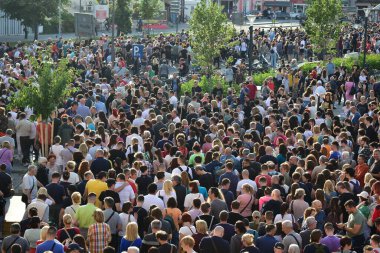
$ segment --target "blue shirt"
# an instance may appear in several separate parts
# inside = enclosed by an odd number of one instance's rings
[[[219,181],[219,185],[224,178],[228,178],[230,181],[230,185],[229,189],[235,196],[236,194],[236,190],[239,179],[237,175],[232,172],[226,172],[220,176]]]
[[[266,235],[259,237],[256,241],[256,246],[260,251],[261,252],[270,253],[274,253],[274,245],[278,242],[276,238],[272,236],[266,234]]]
[[[102,112],[107,113],[107,110],[105,104],[103,102],[97,101],[94,105],[97,111],[97,112],[104,111]]]
[[[89,107],[85,106],[86,105],[79,104],[77,110],[77,115],[80,115],[84,120],[87,116],[91,116],[91,115]]]
[[[64,253],[64,248],[62,244],[57,240],[50,240],[43,242],[44,243],[38,245],[36,249],[36,253],[43,253],[47,251],[51,251],[54,253]]]

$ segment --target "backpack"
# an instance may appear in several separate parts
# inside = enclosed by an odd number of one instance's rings
[[[355,181],[349,181],[349,183],[353,185],[353,194],[355,195],[360,194],[362,190],[359,182],[357,180]]]
[[[190,175],[189,170],[191,170],[191,168],[187,167],[186,166],[186,171],[188,175],[190,180],[193,180],[193,177]],[[184,171],[180,165],[178,168],[182,173]],[[193,174],[193,171],[192,172]]]
[[[170,223],[172,231],[177,231],[177,228],[176,227],[173,219],[172,216],[171,216],[168,214],[166,214],[164,218],[164,220]]]

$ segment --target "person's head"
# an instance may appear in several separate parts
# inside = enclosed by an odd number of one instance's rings
[[[190,252],[188,251],[194,248],[195,242],[192,236],[186,236],[182,238],[180,242],[180,245],[183,251],[184,250],[186,252]]]
[[[140,251],[141,250],[137,247],[135,246],[132,246],[128,247],[127,253],[139,253]]]
[[[79,204],[81,204],[81,194],[79,192],[75,192],[71,194],[71,199],[73,204],[81,205]]]
[[[72,222],[72,216],[69,214],[65,214],[63,217],[63,224],[66,226],[71,226]]]
[[[319,243],[322,236],[322,234],[321,230],[317,229],[315,229],[311,232],[310,237],[310,241],[313,243]]]
[[[352,214],[352,213],[356,213],[357,209],[356,208],[355,202],[353,200],[349,200],[344,203],[345,210],[346,208],[347,213]]]
[[[375,248],[379,248],[380,246],[380,235],[378,234],[373,234],[370,238],[370,245]]]
[[[341,250],[350,249],[351,249],[352,245],[352,241],[351,238],[345,236],[341,238],[340,241]]]
[[[273,236],[276,234],[276,230],[277,230],[276,226],[273,224],[269,224],[265,226],[266,235],[267,234]]]
[[[46,240],[54,240],[56,236],[57,230],[57,228],[53,226],[50,226],[47,231],[46,238]]]
[[[196,223],[195,222],[197,232],[201,234],[207,234],[208,226],[207,228],[207,223],[203,220],[197,220]]]
[[[300,249],[298,245],[296,244],[290,244],[288,249],[288,253],[300,253]]]
[[[154,219],[151,223],[151,229],[153,233],[157,233],[161,228],[162,224],[160,220],[155,219],[155,221]]]
[[[151,183],[150,185],[149,183],[147,190],[148,188],[148,193],[154,195],[156,194],[157,190],[157,185],[155,183]]]
[[[329,236],[330,235],[334,235],[334,225],[331,223],[329,222],[324,225],[325,234]]]
[[[292,232],[293,230],[293,225],[291,221],[287,220],[286,220],[282,222],[282,229],[285,234],[288,234]]]
[[[103,223],[104,221],[104,215],[102,210],[98,208],[94,211],[93,215],[94,219],[97,223]]]
[[[109,208],[113,208],[115,203],[114,199],[111,197],[106,197],[104,200],[104,205],[105,209]]]
[[[114,247],[110,246],[107,246],[103,248],[103,253],[116,253],[116,251]]]
[[[12,245],[10,249],[11,251],[9,252],[14,253],[22,253],[22,246],[19,244],[16,243]]]
[[[10,229],[10,233],[14,235],[16,235],[20,233],[21,228],[19,223],[13,223],[12,225],[11,223]]]
[[[192,218],[190,214],[186,212],[184,213],[183,214],[181,219],[183,223],[191,224],[190,223],[192,222]]]
[[[235,232],[238,234],[242,234],[246,233],[247,229],[246,228],[244,222],[239,220],[239,222],[238,220],[235,224]]]
[[[169,238],[168,239],[168,235],[165,231],[161,230],[157,232],[156,235],[157,240],[161,245],[167,243]]]
[[[254,241],[254,236],[251,234],[246,233],[246,234],[243,235],[241,241],[242,239],[242,245],[243,243],[244,247],[249,247],[253,245]]]
[[[222,237],[224,236],[224,228],[221,226],[216,226],[213,231],[213,235],[215,236]]]
[[[285,248],[284,244],[281,242],[277,242],[276,244],[275,242],[274,249],[274,253],[283,253]]]
[[[129,222],[126,227],[126,230],[125,239],[129,241],[133,241],[137,239],[138,237],[138,226],[136,222]]]

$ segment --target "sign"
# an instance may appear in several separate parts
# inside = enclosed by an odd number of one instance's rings
[[[96,21],[93,15],[92,14],[84,13],[75,13],[75,32],[76,36],[81,37],[93,37],[95,34]]]
[[[94,15],[97,21],[102,22],[104,22],[108,17],[109,19],[109,6],[107,5],[95,5],[94,8]]]
[[[133,57],[136,58],[141,58],[139,59],[143,58],[143,55],[144,51],[143,53],[144,46],[142,45],[138,45],[136,44],[132,46],[133,52]]]

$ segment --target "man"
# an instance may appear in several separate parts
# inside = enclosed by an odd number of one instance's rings
[[[29,165],[28,170],[28,172],[24,175],[22,183],[23,189],[24,198],[23,202],[27,205],[32,202],[31,201],[31,200],[36,198],[37,196],[37,187],[42,185],[38,182],[36,177],[35,176],[37,172],[37,169],[35,165]]]
[[[12,223],[10,227],[10,231],[11,235],[8,236],[3,239],[2,244],[2,253],[11,253],[11,249],[12,245],[17,244],[21,245],[22,251],[22,253],[26,253],[29,252],[29,242],[24,238],[20,236],[20,231],[21,229],[19,223]]]
[[[230,242],[231,238],[235,233],[235,229],[234,225],[227,223],[229,215],[227,211],[223,210],[222,212],[221,210],[219,217],[220,223],[216,224],[216,226],[220,226],[224,228],[224,233],[222,238],[227,241]]]
[[[243,179],[239,181],[238,185],[237,186],[237,190],[236,188],[237,195],[240,195],[242,186],[247,183],[248,184],[253,187],[255,194],[257,191],[257,187],[256,182],[250,179],[249,176],[249,171],[246,169],[245,168],[242,172],[242,177]]]
[[[91,113],[89,107],[85,105],[86,101],[86,99],[84,98],[80,98],[78,105],[77,111],[77,115],[81,116],[84,120],[87,116],[91,116]]]
[[[127,136],[125,143],[125,145],[128,149],[128,146],[130,146],[132,142],[132,139],[135,138],[138,140],[138,143],[140,147],[144,147],[144,143],[142,137],[139,135],[138,128],[137,126],[133,126],[131,129],[131,134]]]
[[[331,223],[327,223],[324,225],[324,229],[326,236],[323,238],[322,238],[320,242],[324,245],[325,245],[329,248],[330,252],[338,252],[340,249],[340,238],[335,235],[334,234],[334,225]]]
[[[22,157],[22,162],[24,166],[28,166],[30,163],[30,148],[31,144],[30,137],[32,133],[32,129],[33,125],[27,118],[26,120],[26,115],[23,111],[19,116],[19,120],[17,124],[16,125],[16,131],[18,135],[19,137],[20,135],[20,144],[22,152],[23,158]]]
[[[234,173],[233,168],[233,163],[230,161],[228,161],[225,166],[226,172],[221,175],[219,179],[219,184],[221,183],[224,178],[228,178],[230,181],[230,186],[229,190],[236,196],[236,190],[239,179],[237,175]]]
[[[282,203],[281,194],[280,190],[276,189],[273,189],[271,195],[271,199],[263,205],[262,211],[264,213],[269,210],[273,211],[274,216],[275,216],[281,212],[281,205]]]
[[[304,249],[304,253],[317,253],[315,252],[322,253],[330,253],[330,252],[329,248],[325,245],[321,244],[320,242],[322,235],[322,234],[321,230],[317,229],[315,229],[311,232],[310,237],[310,239],[311,243],[307,245]]]
[[[194,221],[194,225],[197,220],[202,220],[206,222],[207,224],[208,231],[211,231],[211,228],[215,226],[216,223],[217,225],[217,221],[215,216],[210,214],[210,204],[206,202],[201,204],[201,208],[202,214],[197,217],[196,218]],[[218,214],[218,218],[219,216],[220,211]]]
[[[156,233],[161,230],[161,221],[157,220],[153,220],[150,225],[151,225],[151,233],[145,235],[142,241],[142,245],[140,249],[141,249],[141,253],[147,253],[152,246],[157,247],[160,245],[156,237]]]
[[[317,225],[317,223],[316,219],[312,216],[306,218],[306,224],[307,228],[299,233],[302,239],[302,249],[304,249],[307,245],[311,243],[310,238],[310,236],[313,230],[316,229]]]
[[[5,204],[3,207],[4,209],[2,213],[0,210],[0,238],[2,238],[2,234],[3,224],[5,217],[5,216],[8,211],[10,204],[11,194],[12,184],[12,180],[11,176],[7,173],[6,172],[6,166],[7,165],[4,164],[0,165],[0,183],[1,181],[0,188],[0,198],[4,198]]]
[[[116,192],[115,191],[115,186],[116,182],[115,179],[111,178],[110,178],[106,181],[108,188],[108,189],[104,191],[100,194],[99,199],[102,203],[103,208],[105,205],[104,200],[105,202],[105,198],[110,197],[113,199],[114,203],[113,207],[111,208],[115,211],[121,212],[120,197],[118,193]]]
[[[118,235],[119,231],[122,231],[122,222],[120,218],[119,214],[112,209],[114,207],[115,203],[113,198],[111,197],[106,197],[104,200],[104,206],[105,210],[103,212],[105,220],[105,222],[109,225],[111,233],[112,238],[110,243],[109,245],[115,248],[116,252],[118,252],[119,243],[118,240]]]
[[[239,211],[240,207],[240,202],[236,200],[233,200],[231,204],[231,212],[229,212],[228,217],[227,223],[228,222],[230,224],[235,225],[235,223],[239,220],[243,220],[244,217],[241,215]]]
[[[274,236],[276,233],[276,226],[272,224],[268,224],[270,225],[266,225],[265,228],[266,233],[264,236],[260,236],[256,241],[256,246],[259,250],[260,252],[273,253],[274,253],[274,248],[276,244],[278,241],[277,240]]]
[[[287,253],[290,245],[293,244],[294,244],[298,245],[301,250],[302,248],[302,239],[300,235],[293,230],[293,225],[291,221],[287,220],[286,220],[282,222],[282,230],[285,235],[287,235],[283,238],[282,242],[284,245],[284,252]]]
[[[216,226],[212,233],[212,236],[202,238],[202,239],[199,246],[200,250],[200,252],[215,253],[229,253],[230,249],[228,241],[227,241],[223,239],[224,232],[224,228],[220,226]]]
[[[96,152],[95,157],[96,158],[92,161],[90,169],[93,173],[94,175],[98,175],[98,173],[102,171],[107,172],[112,168],[109,160],[104,158],[104,150],[102,149],[98,149]]]
[[[87,204],[79,207],[76,212],[74,220],[74,224],[79,227],[80,230],[82,235],[86,238],[87,238],[88,227],[96,222],[95,221],[93,215],[93,214],[97,208],[95,205],[97,198],[96,194],[92,192],[91,191],[88,195],[87,200]]]
[[[370,172],[374,178],[380,180],[380,149],[375,149],[373,152],[373,156],[374,162],[370,168]]]
[[[108,189],[106,182],[107,178],[107,176],[106,172],[102,171],[98,173],[97,178],[98,179],[90,179],[87,183],[85,189],[84,198],[86,197],[88,193],[93,192],[96,196],[100,196],[100,194]],[[103,207],[102,206],[102,204],[100,200],[98,199],[96,199],[95,205],[99,208]]]
[[[148,194],[144,196],[144,202],[142,207],[147,211],[148,211],[150,210],[150,206],[155,205],[162,210],[166,209],[165,208],[164,203],[162,199],[156,196],[157,190],[157,186],[155,183],[151,183],[148,187]]]
[[[316,179],[318,174],[322,172],[326,167],[326,163],[328,162],[328,158],[325,156],[323,155],[319,157],[319,165],[314,167],[314,168],[311,175],[312,181],[313,182],[315,182]]]
[[[186,194],[186,189],[181,183],[181,177],[177,175],[172,177],[173,189],[174,189],[176,193],[177,199],[178,208],[183,212],[184,210],[184,202],[187,192]]]
[[[343,221],[346,221],[348,218],[349,214],[346,210],[345,205],[345,203],[349,200],[357,199],[357,197],[350,192],[346,187],[346,185],[342,182],[338,182],[336,186],[337,191],[339,194],[339,204],[341,208],[343,215]]]
[[[352,249],[358,252],[360,252],[364,245],[365,241],[364,232],[366,221],[366,219],[362,213],[357,209],[355,204],[353,200],[352,199],[347,201],[346,201],[344,205],[346,212],[349,214],[348,219],[346,223],[341,223],[337,224],[338,228],[345,230],[348,237],[351,238],[352,242]]]
[[[36,253],[43,253],[47,251],[49,251],[55,253],[64,253],[64,247],[59,241],[55,239],[56,237],[57,230],[55,227],[51,226],[47,229],[46,240],[42,243],[38,245],[36,249]]]
[[[214,216],[214,217],[218,218],[221,211],[225,210],[229,210],[228,209],[226,202],[223,200],[222,199],[221,193],[218,188],[212,186],[208,192],[208,193],[210,201],[210,206],[211,210],[210,211],[210,215]]]
[[[316,228],[322,231],[323,230],[326,218],[327,218],[324,209],[323,211],[323,206],[321,201],[319,200],[314,200],[312,203],[312,208],[315,208],[316,212],[315,218],[317,222],[317,224]]]
[[[64,117],[60,120],[62,120],[62,124],[59,126],[58,131],[58,136],[60,136],[62,145],[64,145],[67,143],[73,138],[75,130],[73,126],[68,124],[68,118],[66,117]]]
[[[54,222],[54,224],[58,225],[59,219],[59,214],[62,204],[63,201],[66,195],[65,187],[60,184],[59,184],[61,176],[59,172],[55,172],[52,174],[52,178],[51,183],[46,186],[47,191],[50,196],[54,199],[55,204],[50,206],[50,218],[49,216],[50,221]]]
[[[79,151],[74,147],[75,143],[75,141],[74,139],[70,139],[66,142],[61,142],[65,144],[66,144],[65,148],[61,150],[60,155],[62,160],[62,164],[64,165],[68,164],[66,163],[73,160],[73,153]]]
[[[365,162],[369,159],[366,160],[364,155],[360,154],[359,153],[357,160],[358,164],[355,168],[355,178],[360,182],[360,186],[363,187],[364,187],[364,180],[365,174],[369,171],[369,167],[367,163]]]
[[[36,201],[28,205],[25,211],[23,219],[27,219],[30,211],[30,209],[35,208],[37,209],[37,212],[39,217],[41,221],[48,223],[49,221],[49,206],[45,202],[47,198],[48,197],[44,194],[42,194],[40,193],[37,197]]]
[[[177,247],[174,245],[168,242],[169,238],[167,233],[164,231],[161,230],[156,233],[156,238],[160,245],[159,248],[159,252],[162,253],[166,253],[177,252]]]
[[[138,128],[142,125],[143,125],[145,120],[142,116],[142,112],[141,110],[137,110],[136,113],[135,118],[132,123],[132,126]]]

